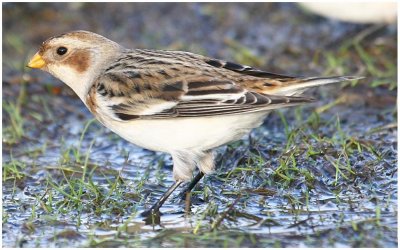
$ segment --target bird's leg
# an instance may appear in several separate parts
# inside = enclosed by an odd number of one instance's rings
[[[152,214],[156,214],[159,213],[159,209],[165,202],[175,189],[179,187],[183,182],[182,180],[177,180],[161,197],[151,208],[141,213],[142,216],[148,216]]]
[[[191,191],[202,178],[204,175],[204,173],[200,171],[192,180],[185,189],[180,192],[178,196],[182,199],[186,199],[186,197],[187,193],[191,192]]]

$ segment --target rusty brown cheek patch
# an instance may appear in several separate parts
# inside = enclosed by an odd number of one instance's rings
[[[81,73],[85,71],[86,71],[89,66],[90,59],[90,55],[88,51],[81,50],[75,52],[67,58],[64,62],[65,65],[68,65],[73,68],[77,70],[77,72]]]

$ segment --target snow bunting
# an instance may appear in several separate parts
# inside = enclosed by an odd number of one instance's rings
[[[355,79],[351,77],[294,77],[276,74],[238,64],[187,52],[140,49],[126,49],[117,43],[97,34],[86,31],[74,31],[47,39],[30,61],[28,67],[44,70],[56,77],[72,88],[93,114],[103,125],[130,142],[147,149],[169,153],[173,160],[173,175],[176,182],[149,211],[157,212],[168,197],[180,184],[191,179],[196,166],[201,170],[189,186],[188,191],[206,174],[214,170],[212,149],[222,145],[239,139],[261,124],[271,110],[307,103],[313,100],[309,97],[299,96],[307,88],[320,85]]]

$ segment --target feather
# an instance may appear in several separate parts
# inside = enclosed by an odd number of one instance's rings
[[[186,52],[174,51],[129,50],[106,69],[104,73],[97,78],[93,87],[96,91],[89,91],[98,95],[93,100],[98,100],[101,109],[108,110],[111,117],[117,120],[150,119],[214,116],[258,112],[298,105],[313,101],[310,97],[293,96],[302,92],[302,90],[311,87],[341,81],[356,79],[355,77],[328,77],[298,78],[261,71],[248,66],[210,58]]]
[[[275,90],[270,93],[275,93],[285,95],[285,94],[296,93],[296,94],[301,93],[306,89],[309,88],[328,84],[342,82],[362,79],[364,77],[348,76],[334,76],[332,77],[319,77],[299,78],[295,80],[295,81],[284,84],[278,88],[274,89]]]

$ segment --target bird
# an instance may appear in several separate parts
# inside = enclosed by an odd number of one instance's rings
[[[184,194],[191,191],[204,175],[212,173],[215,168],[213,150],[218,147],[240,139],[253,129],[259,127],[271,111],[278,109],[314,102],[313,98],[301,95],[305,90],[312,87],[333,83],[358,79],[358,77],[350,76],[316,77],[297,77],[272,73],[244,65],[184,51],[141,49],[128,49],[105,37],[89,31],[77,30],[49,38],[42,43],[38,51],[30,60],[27,66],[34,69],[39,69],[49,73],[63,82],[72,89],[101,124],[131,143],[149,150],[167,153],[172,156],[174,184],[148,209],[141,214],[145,216],[158,213],[160,208],[174,191],[183,183],[191,181],[183,191]],[[198,173],[194,176],[196,169]]]

